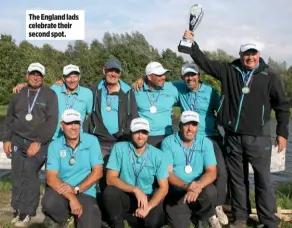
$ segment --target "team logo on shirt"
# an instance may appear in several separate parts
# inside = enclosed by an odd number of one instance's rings
[[[61,150],[60,152],[60,156],[63,158],[66,157],[66,150]]]

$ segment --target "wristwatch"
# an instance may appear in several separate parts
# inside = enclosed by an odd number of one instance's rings
[[[79,194],[80,193],[80,189],[79,186],[76,186],[74,189],[75,194]]]

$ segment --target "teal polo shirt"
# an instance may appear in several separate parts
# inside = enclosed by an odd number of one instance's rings
[[[160,180],[168,178],[168,173],[167,166],[165,161],[163,152],[160,150],[148,144],[147,143],[148,154],[146,154],[146,150],[139,158],[135,152],[132,142],[117,142],[114,146],[111,152],[107,166],[107,169],[113,170],[119,172],[119,178],[125,182],[130,185],[139,187],[145,194],[153,194],[153,186],[154,178]],[[134,173],[133,164],[136,169],[136,173],[139,174],[136,182],[135,174]],[[131,153],[132,156],[133,165],[131,161]],[[143,164],[141,172],[139,173],[140,169]],[[143,162],[145,159],[145,163]]]
[[[186,164],[186,157],[183,149],[181,145],[181,140],[178,132],[177,132],[165,138],[162,142],[161,149],[165,154],[165,158],[168,166],[173,166],[173,171],[176,176],[186,183],[189,183],[200,178],[204,172],[204,168],[210,166],[217,164],[213,146],[212,142],[206,137],[200,136],[201,135],[196,135],[193,147],[187,148],[186,151],[187,156],[190,156],[191,148],[193,152],[191,157],[190,164],[192,168],[192,173],[188,174],[184,171]]]
[[[78,85],[76,92],[69,94],[66,93],[66,87],[65,85],[61,86],[53,85],[50,89],[54,90],[58,98],[59,119],[58,123],[60,123],[62,114],[66,109],[71,108],[79,112],[80,112],[83,122],[86,116],[86,115],[92,113],[93,101],[93,95],[90,89]],[[63,135],[63,133],[61,129],[60,128],[60,124],[58,124],[56,130],[54,134],[53,139],[55,139]]]
[[[200,123],[198,129],[198,134],[204,136],[215,136],[219,135],[218,126],[217,128],[216,119],[215,113],[219,106],[220,100],[220,96],[217,90],[209,85],[202,82],[200,89],[197,91],[193,91],[189,90],[184,81],[177,81],[172,83],[177,89],[179,93],[179,100],[180,104],[181,112],[188,110],[196,111],[199,115],[200,119]]]
[[[178,101],[178,91],[174,85],[170,82],[165,82],[163,88],[156,90],[151,90],[145,82],[141,90],[135,92],[135,96],[137,104],[139,116],[148,120],[150,125],[150,136],[157,136],[168,135],[173,133],[172,124],[172,115],[173,107]],[[151,102],[154,102],[157,109],[156,113],[150,113]]]
[[[62,181],[67,183],[74,187],[81,183],[84,179],[85,180],[92,171],[92,167],[103,164],[103,160],[101,152],[100,145],[98,139],[94,136],[90,135],[86,133],[80,133],[80,142],[77,149],[75,156],[76,163],[74,165],[70,165],[69,162],[71,156],[72,150],[71,146],[66,145],[65,137],[62,136],[55,140],[50,143],[48,150],[48,154],[46,166],[46,170],[53,170],[58,171],[58,176]],[[89,188],[84,193],[94,197],[96,197],[96,184],[95,184]]]
[[[101,81],[98,85],[98,89],[101,89],[101,113],[104,125],[110,134],[114,134],[118,132],[119,130],[118,116],[119,102],[119,98],[117,93],[112,93],[114,94],[107,95],[107,91],[105,85],[105,80],[101,80]],[[120,89],[125,93],[127,93],[131,88],[128,84],[120,80],[119,79]],[[111,110],[107,112],[106,108],[108,105],[111,106]]]

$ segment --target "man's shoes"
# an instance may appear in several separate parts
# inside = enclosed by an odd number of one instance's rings
[[[19,211],[17,210],[13,213],[13,217],[11,221],[11,224],[14,224],[19,221]]]
[[[243,220],[238,220],[234,221],[232,224],[231,223],[229,227],[232,228],[246,228],[247,226],[247,221]]]
[[[31,217],[29,215],[21,214],[19,215],[19,219],[16,223],[15,221],[15,226],[18,227],[28,227],[29,224],[31,220]]]
[[[221,228],[221,225],[217,217],[215,216],[217,215],[213,215],[210,219],[209,217],[208,223],[210,228]]]
[[[67,226],[67,222],[65,222],[61,224],[59,224],[53,221],[50,217],[46,216],[45,217],[45,218],[42,224],[42,228],[66,228]]]
[[[219,221],[222,225],[227,225],[228,223],[228,218],[226,214],[224,212],[222,206],[217,206],[215,209],[217,217]]]

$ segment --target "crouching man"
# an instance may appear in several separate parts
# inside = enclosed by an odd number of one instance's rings
[[[163,140],[161,150],[166,153],[166,159],[168,164],[170,189],[169,193],[165,200],[166,206],[166,210],[168,221],[171,227],[176,228],[188,228],[191,220],[196,219],[208,221],[210,227],[215,228],[220,228],[221,226],[215,214],[215,205],[217,192],[214,185],[212,184],[216,178],[216,160],[212,142],[207,138],[196,134],[198,129],[199,119],[198,113],[191,111],[184,111],[180,117],[179,130],[177,133],[169,136]]]
[[[107,166],[107,174],[106,178],[108,186],[105,189],[103,197],[105,207],[111,222],[111,226],[117,228],[124,228],[124,220],[127,220],[131,227],[148,227],[155,228],[162,227],[164,223],[164,214],[162,205],[162,201],[168,192],[168,172],[164,157],[163,152],[147,143],[150,130],[149,123],[146,119],[141,118],[137,118],[132,120],[130,127],[131,133],[131,142],[119,142],[115,144],[111,152]],[[158,188],[154,193],[153,185],[155,177],[158,182]]]
[[[101,227],[101,213],[96,200],[96,183],[103,175],[102,171],[103,163],[99,142],[96,137],[90,135],[85,133],[80,133],[81,117],[80,113],[72,109],[68,109],[63,112],[61,123],[61,129],[65,134],[51,143],[48,150],[48,157],[46,170],[47,188],[42,202],[43,210],[45,217],[44,225],[47,227],[53,227],[55,224],[61,227],[66,224],[69,214],[74,215],[76,227],[97,228]]]

